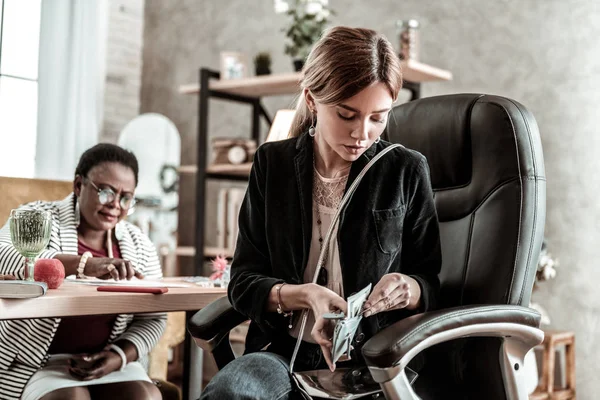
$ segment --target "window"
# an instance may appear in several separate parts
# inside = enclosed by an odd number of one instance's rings
[[[41,0],[0,0],[0,176],[33,177],[34,173],[36,147],[38,80],[38,64],[41,6]]]

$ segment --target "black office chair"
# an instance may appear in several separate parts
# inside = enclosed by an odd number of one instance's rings
[[[387,327],[365,343],[362,353],[375,380],[380,383],[387,399],[451,398],[482,399],[527,399],[522,362],[526,353],[543,340],[543,332],[539,330],[540,314],[528,308],[543,236],[545,216],[545,176],[541,143],[536,122],[524,106],[507,98],[475,94],[460,94],[421,99],[398,106],[392,112],[385,138],[422,152],[428,160],[440,224],[443,260],[441,275],[441,300],[439,310],[413,316]],[[203,309],[191,319],[188,328],[198,345],[212,352],[220,369],[234,357],[227,340],[229,330],[245,320],[223,298]],[[430,391],[416,393],[408,382],[404,369],[415,354],[425,351],[427,364],[417,381],[437,390],[442,396],[431,395]]]

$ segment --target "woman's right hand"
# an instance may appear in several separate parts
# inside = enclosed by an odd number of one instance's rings
[[[145,276],[135,269],[130,261],[117,258],[94,257],[92,258],[88,258],[84,269],[83,274],[89,277],[96,277],[100,279],[108,279],[112,278],[116,280],[120,280],[125,279],[129,280],[134,276],[139,279],[143,279]]]
[[[308,300],[315,319],[315,323],[311,332],[312,337],[320,346],[326,361],[331,371],[335,371],[335,365],[332,360],[331,347],[332,349],[332,343],[331,339],[333,335],[334,325],[332,321],[323,318],[323,314],[334,312],[343,312],[347,315],[347,302],[337,294],[331,290],[322,286],[315,284],[309,284],[308,292]]]

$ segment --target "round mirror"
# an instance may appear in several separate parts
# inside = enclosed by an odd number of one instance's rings
[[[138,201],[129,221],[141,228],[151,239],[157,247],[166,245],[173,250],[176,246],[175,233],[177,229],[178,183],[177,169],[180,164],[181,142],[179,133],[173,122],[164,116],[156,113],[141,114],[128,123],[121,132],[118,141],[118,145],[133,152],[137,156],[139,167],[139,180],[135,195]]]
[[[121,132],[118,141],[118,145],[131,151],[136,155],[139,165],[139,180],[135,195],[147,206],[155,206],[165,209],[176,207],[178,202],[177,187],[178,178],[177,173],[177,168],[180,164],[181,142],[179,133],[173,122],[164,116],[156,113],[141,114],[128,123]]]

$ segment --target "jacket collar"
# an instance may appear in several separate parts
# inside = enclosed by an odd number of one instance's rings
[[[303,260],[299,270],[296,271],[296,278],[299,284],[303,282],[304,269],[307,267],[312,231],[312,219],[313,215],[312,208],[313,167],[313,156],[314,152],[312,139],[306,132],[298,138],[296,146],[297,152],[294,158],[294,163],[296,179],[298,189],[301,218],[301,225],[303,241]]]

